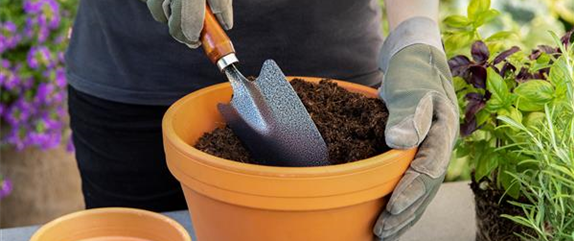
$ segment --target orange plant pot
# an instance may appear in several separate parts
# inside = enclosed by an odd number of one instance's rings
[[[56,219],[48,223],[39,229],[29,241],[164,241],[191,241],[191,238],[185,229],[177,222],[163,215],[145,210],[129,208],[99,208],[80,211],[69,214]]]
[[[356,162],[322,167],[274,167],[242,163],[219,158],[197,150],[192,146],[203,134],[223,125],[224,121],[217,109],[217,103],[228,103],[233,93],[229,83],[222,83],[192,93],[175,102],[165,114],[163,121],[163,134],[167,163],[171,172],[181,183],[189,209],[198,241],[373,241],[372,227],[386,202],[386,196],[391,193],[415,155],[416,150],[392,150],[380,155]],[[376,96],[376,90],[371,88],[347,82],[336,81],[343,88],[372,97]],[[298,77],[313,82],[318,82],[320,78]]]

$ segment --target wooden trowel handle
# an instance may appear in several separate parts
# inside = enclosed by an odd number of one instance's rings
[[[232,53],[235,53],[235,51],[231,41],[216,19],[208,5],[206,5],[205,13],[204,26],[200,38],[203,47],[207,55],[211,62],[215,63],[223,57]]]

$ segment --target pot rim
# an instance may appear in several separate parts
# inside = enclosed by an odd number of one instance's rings
[[[49,232],[54,228],[59,226],[68,221],[87,216],[91,216],[95,215],[111,213],[131,215],[145,216],[150,217],[157,221],[166,223],[175,230],[181,235],[182,241],[192,241],[191,237],[185,228],[179,223],[173,219],[164,215],[150,211],[145,210],[141,209],[132,208],[116,207],[110,207],[106,208],[98,208],[83,210],[67,214],[63,216],[57,218],[43,225],[41,228],[37,230],[31,238],[30,241],[40,241],[43,235]]]
[[[221,90],[229,87],[230,83],[226,82],[207,87],[194,92],[187,95],[175,102],[166,112],[163,118],[162,125],[165,140],[175,147],[176,150],[182,154],[197,160],[206,165],[220,169],[251,175],[260,176],[266,176],[278,178],[293,178],[330,177],[357,174],[363,171],[369,170],[378,166],[386,165],[403,160],[402,156],[408,156],[415,152],[417,148],[404,150],[392,149],[384,153],[365,159],[353,162],[341,164],[316,167],[285,167],[258,165],[239,162],[218,157],[201,151],[189,144],[185,142],[179,137],[174,129],[174,125],[170,123],[180,108],[183,108],[186,103],[208,93]],[[373,88],[354,83],[337,80],[333,80],[340,86],[344,87],[351,92],[358,92],[372,96],[376,96],[377,90]],[[295,76],[288,76],[287,79],[290,80],[297,78],[316,83],[325,78]]]

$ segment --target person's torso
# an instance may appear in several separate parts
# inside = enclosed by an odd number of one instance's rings
[[[144,3],[137,0],[81,0],[69,48],[67,53],[68,77],[70,84],[82,91],[105,99],[138,104],[166,105],[195,90],[227,80],[205,56],[202,48],[193,50],[178,42],[169,35],[167,25],[155,22]],[[313,76],[340,79],[371,85],[379,84],[382,76],[378,69],[378,54],[383,40],[380,29],[381,16],[378,0],[277,0],[273,1],[253,0],[237,0],[233,2],[234,28],[227,32],[234,45],[240,62],[239,69],[245,76],[257,76],[265,59],[274,59],[287,76]]]

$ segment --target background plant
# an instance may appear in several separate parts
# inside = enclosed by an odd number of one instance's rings
[[[555,91],[551,100],[544,104],[543,118],[539,119],[536,123],[528,125],[507,116],[498,117],[504,124],[500,129],[515,130],[514,136],[520,141],[502,147],[499,149],[510,149],[517,155],[529,157],[516,164],[520,166],[528,166],[523,172],[511,173],[515,183],[523,187],[520,193],[526,198],[527,202],[512,202],[524,210],[524,216],[504,216],[535,231],[535,235],[517,234],[525,240],[574,240],[574,68],[574,63],[572,59],[574,44],[567,50],[569,37],[560,41],[560,54],[553,55],[554,61],[550,68],[547,85]]]
[[[45,150],[56,147],[69,138],[63,138],[66,132],[64,100],[66,95],[65,88],[66,84],[63,52],[66,46],[67,35],[72,22],[77,0],[3,0],[0,12],[0,148],[11,147],[21,151],[27,147],[37,147]],[[12,191],[12,185],[9,179],[3,179],[0,175],[0,199]],[[73,147],[68,144],[68,150]]]
[[[492,156],[510,158],[501,153],[492,153],[493,149],[502,144],[507,137],[493,130],[498,124],[495,116],[510,114],[522,117],[522,110],[513,108],[516,95],[513,91],[517,84],[533,79],[545,79],[544,71],[548,71],[548,53],[553,48],[548,45],[552,39],[549,35],[543,38],[536,26],[544,26],[552,30],[557,29],[563,33],[563,25],[556,20],[552,21],[539,12],[528,11],[549,11],[541,1],[519,1],[523,6],[517,7],[510,1],[501,0],[493,2],[504,11],[492,9],[490,0],[471,0],[466,9],[466,15],[454,14],[446,17],[443,22],[443,37],[447,54],[451,59],[449,63],[455,76],[454,80],[461,110],[465,115],[461,117],[461,132],[464,136],[457,145],[447,176],[447,180],[469,180],[472,169],[476,172],[475,179],[480,179],[488,173],[504,173],[504,168],[514,168],[512,163],[501,162],[492,160]],[[495,79],[488,80],[489,68],[503,78],[505,85],[501,85],[502,90],[509,92],[508,98],[503,94],[503,107],[497,106],[493,103],[499,100],[497,95],[492,101],[492,90],[487,89],[487,82],[499,82]],[[499,180],[504,180],[504,186],[508,187],[510,178],[502,176],[491,180],[498,182],[498,186],[502,186]],[[534,49],[535,54],[521,51],[521,49]],[[533,37],[524,37],[532,35],[532,31],[539,32]],[[513,194],[516,195],[517,191],[513,189]]]
[[[490,1],[472,0],[469,5],[466,16],[458,15],[446,17],[445,48],[450,51],[449,65],[454,76],[454,83],[461,111],[461,138],[457,144],[453,164],[461,164],[461,159],[474,174],[471,178],[483,188],[503,190],[510,198],[510,202],[523,208],[524,216],[503,216],[533,230],[534,235],[516,234],[527,240],[574,240],[574,138],[573,65],[570,54],[566,53],[566,47],[571,45],[572,31],[560,38],[547,34],[555,41],[554,45],[539,44],[529,52],[520,50],[527,44],[521,42],[516,44],[513,32],[495,32],[485,39],[480,32],[481,25],[496,21],[500,13],[490,10]],[[505,36],[499,39],[491,36]],[[506,202],[507,197],[499,201]]]

